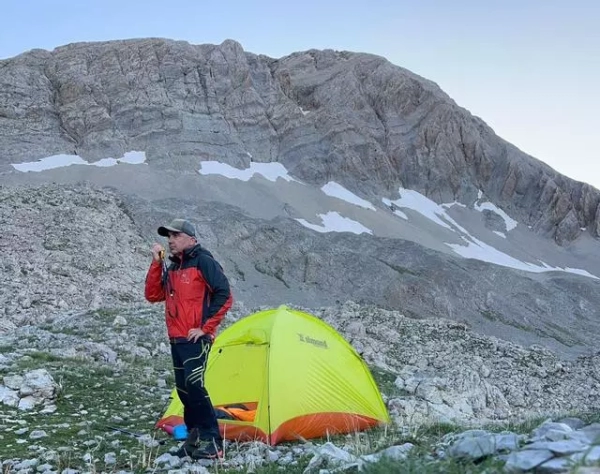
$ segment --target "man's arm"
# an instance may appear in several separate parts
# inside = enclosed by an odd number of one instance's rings
[[[160,302],[165,300],[165,294],[162,282],[162,266],[160,261],[153,260],[148,271],[145,282],[145,298],[151,303]]]
[[[219,264],[212,258],[203,254],[200,258],[199,268],[208,286],[211,293],[210,305],[208,309],[208,313],[205,318],[205,322],[201,329],[205,333],[214,333],[217,327],[224,317],[226,313],[232,306],[233,300],[228,280]]]

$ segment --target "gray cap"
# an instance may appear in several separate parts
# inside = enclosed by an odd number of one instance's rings
[[[184,219],[173,219],[168,225],[159,227],[158,230],[158,234],[168,238],[169,232],[173,232],[184,233],[192,237],[196,237],[195,228],[193,224],[189,221]]]

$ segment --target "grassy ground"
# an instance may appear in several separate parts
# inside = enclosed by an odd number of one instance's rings
[[[59,472],[68,468],[85,472],[156,471],[155,459],[178,445],[164,432],[153,429],[156,421],[165,410],[173,381],[169,355],[165,353],[144,357],[131,354],[130,348],[114,343],[129,330],[116,328],[112,325],[116,312],[95,312],[91,317],[73,324],[50,324],[40,329],[46,332],[46,339],[34,333],[26,336],[27,354],[19,356],[10,369],[0,369],[0,376],[41,368],[47,369],[61,388],[56,401],[57,410],[49,415],[21,411],[0,404],[0,461],[37,459]],[[502,462],[490,459],[479,463],[440,459],[436,456],[436,445],[445,434],[463,431],[465,427],[449,424],[437,424],[418,427],[393,427],[331,438],[337,446],[350,445],[354,454],[370,454],[391,446],[410,442],[415,446],[406,460],[394,462],[387,460],[371,465],[364,472],[372,474],[395,473],[483,473],[502,472]],[[109,345],[119,356],[119,363],[65,356],[48,347],[48,336],[71,337],[74,345],[93,342]],[[155,347],[162,338],[162,320],[151,314],[127,315],[128,324],[135,327],[135,344],[139,347]],[[303,473],[312,456],[306,453],[294,464],[283,467],[274,463],[258,466],[253,470],[256,474]],[[375,369],[373,374],[382,391],[391,396],[402,395],[394,384],[395,374]],[[544,420],[538,419],[517,424],[486,427],[491,431],[509,430],[519,433],[529,433]],[[229,467],[226,463],[208,467],[211,472],[246,473],[248,468]],[[18,347],[8,339],[0,342],[0,354],[14,354]],[[236,457],[245,447],[230,443],[227,447],[226,462]],[[576,414],[588,423],[600,422],[600,413]],[[144,435],[149,442],[144,445],[138,438],[113,429],[119,428]],[[36,439],[30,436],[41,430],[47,435]],[[5,465],[3,474],[11,474],[11,466]],[[276,449],[291,450],[295,445],[285,445]],[[316,446],[329,440],[312,440]]]

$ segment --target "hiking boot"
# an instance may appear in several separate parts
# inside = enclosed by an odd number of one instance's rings
[[[197,428],[192,428],[189,432],[187,438],[174,455],[178,457],[183,458],[187,456],[191,457],[193,452],[199,447],[199,432]]]
[[[180,458],[191,457],[194,450],[196,450],[196,447],[186,445],[185,441],[173,455]]]
[[[191,453],[191,458],[195,460],[204,459],[223,459],[223,447],[222,442],[211,439],[209,440],[204,440],[200,441],[199,446]]]

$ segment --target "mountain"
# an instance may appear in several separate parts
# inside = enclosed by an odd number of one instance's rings
[[[23,324],[45,314],[111,304],[142,303],[139,293],[148,254],[144,251],[156,237],[156,228],[175,215],[188,216],[198,225],[201,241],[216,253],[231,277],[238,302],[249,306],[291,303],[312,307],[351,300],[401,312],[415,318],[444,317],[466,323],[477,331],[523,344],[541,343],[568,357],[594,351],[600,322],[599,190],[569,179],[498,137],[483,121],[459,106],[433,83],[372,54],[311,50],[276,59],[247,52],[231,39],[220,45],[198,45],[159,39],[70,44],[50,52],[37,49],[0,63],[0,169],[2,232],[0,242],[6,255],[2,297],[6,313],[14,324]]]

